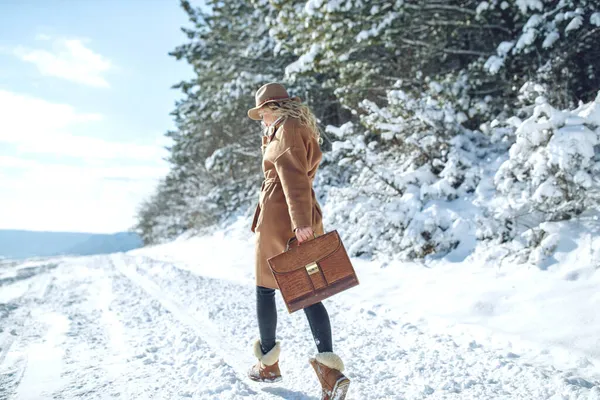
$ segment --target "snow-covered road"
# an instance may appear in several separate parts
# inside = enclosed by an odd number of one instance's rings
[[[143,252],[1,265],[0,274],[0,399],[180,399],[318,399],[318,382],[307,360],[316,350],[303,313],[288,314],[279,298],[279,338],[282,343],[281,365],[283,382],[263,386],[245,379],[245,372],[254,362],[250,347],[257,335],[253,285],[213,276],[205,276],[176,263],[158,260]],[[488,348],[483,344],[429,331],[417,322],[393,319],[375,307],[355,307],[335,298],[325,302],[332,320],[335,350],[345,361],[348,375],[352,381],[348,399],[600,399],[599,383],[548,366],[532,365],[512,352]]]

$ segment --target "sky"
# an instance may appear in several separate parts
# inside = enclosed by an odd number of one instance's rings
[[[139,204],[153,194],[157,181],[168,172],[165,132],[174,128],[171,112],[181,94],[170,86],[192,77],[192,68],[183,61],[177,61],[167,53],[187,40],[179,28],[190,24],[178,0],[51,0],[0,0],[0,229],[110,233],[127,230],[133,226]]]

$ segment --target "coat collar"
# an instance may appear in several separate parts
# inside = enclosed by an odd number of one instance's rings
[[[269,143],[273,138],[277,129],[281,124],[284,120],[284,118],[282,117],[280,117],[270,125],[268,129],[268,138],[267,143]]]
[[[262,139],[262,143],[261,150],[264,156],[264,152],[266,147],[270,142],[275,135],[275,133],[277,129],[281,124],[284,120],[284,119],[280,117],[270,126],[265,134],[263,134]]]

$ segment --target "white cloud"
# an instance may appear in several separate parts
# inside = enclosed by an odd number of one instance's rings
[[[20,169],[25,168],[29,168],[33,165],[32,161],[16,157],[10,156],[4,156],[0,155],[0,172],[5,168],[18,168]]]
[[[152,193],[158,180],[168,172],[168,165],[161,159],[166,153],[158,143],[138,144],[116,142],[88,136],[84,134],[105,123],[101,114],[80,112],[70,105],[53,103],[34,97],[0,90],[0,229],[60,230],[65,231],[110,232],[125,230],[133,225],[135,213],[141,201]]]
[[[163,151],[158,145],[141,145],[117,142],[113,142],[91,137],[73,134],[68,131],[103,120],[102,115],[94,113],[81,113],[77,111],[70,105],[53,103],[38,98],[6,91],[0,90],[0,142],[9,143],[17,146],[18,150],[25,153],[49,154],[90,159],[128,159],[153,161],[161,158]]]
[[[53,180],[53,177],[59,176],[71,181],[98,180],[103,179],[107,180],[130,181],[148,180],[152,181],[156,181],[158,177],[164,176],[168,171],[167,165],[130,165],[119,162],[113,162],[108,165],[93,166],[71,165],[59,163],[45,163],[31,159],[11,156],[4,156],[0,155],[0,169],[9,169],[16,171],[13,175],[18,175],[22,177],[29,177],[41,180]]]
[[[16,174],[2,177],[2,185],[0,185],[0,229],[16,229],[110,233],[126,230],[134,225],[137,206],[154,190],[156,182],[150,179],[128,180],[95,179],[93,175],[86,175],[86,169],[66,168],[49,168],[41,166]]]
[[[72,106],[64,104],[53,103],[39,98],[3,90],[0,90],[0,111],[1,121],[0,139],[18,141],[18,136],[22,135],[26,136],[41,135],[41,131],[55,132],[66,128],[72,124],[93,121],[97,121],[102,119],[102,115],[91,113],[78,113]]]
[[[40,41],[51,43],[51,49],[31,49],[20,46],[14,50],[14,54],[24,61],[33,63],[44,76],[49,76],[61,78],[74,82],[95,87],[109,87],[109,84],[102,75],[112,68],[112,64],[108,59],[86,47],[82,40],[76,39],[56,39],[52,40],[48,35],[38,35],[36,38]]]

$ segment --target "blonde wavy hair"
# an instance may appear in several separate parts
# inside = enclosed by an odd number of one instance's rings
[[[320,146],[323,142],[320,130],[315,116],[308,106],[294,99],[295,100],[289,100],[278,102],[267,103],[262,108],[269,108],[272,112],[276,119],[282,116],[284,119],[291,118],[297,118],[301,124],[309,128],[313,133]],[[267,133],[268,127],[263,124],[263,133]]]

